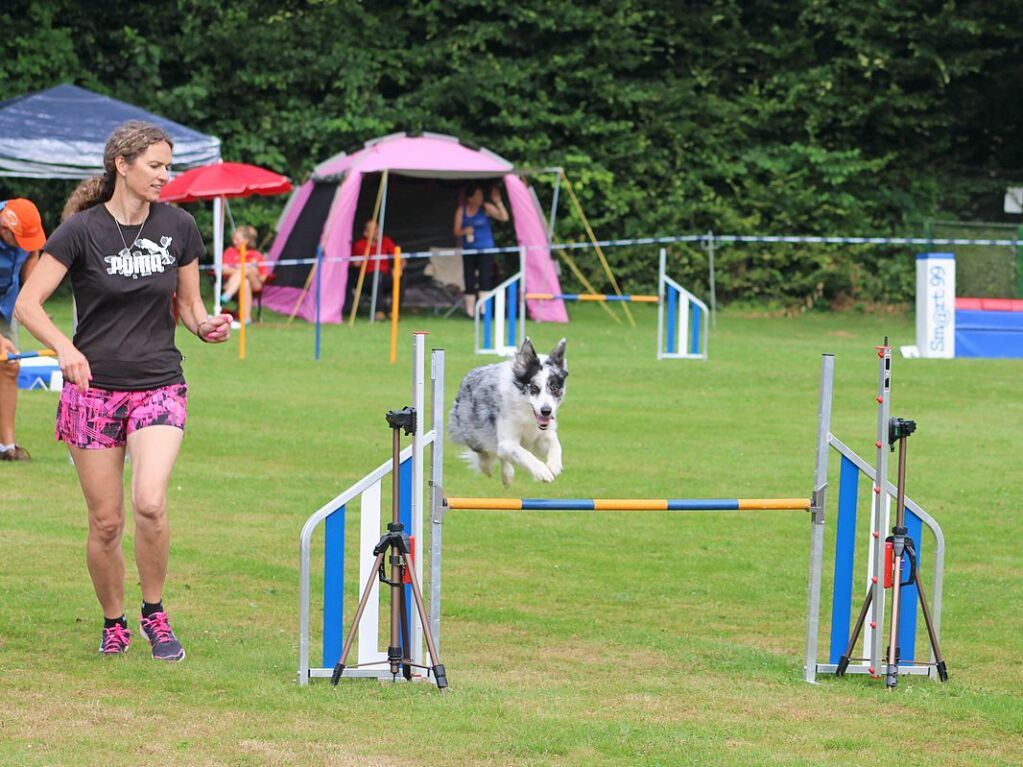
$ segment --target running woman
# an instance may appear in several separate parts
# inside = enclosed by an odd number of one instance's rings
[[[162,601],[170,546],[165,491],[183,439],[187,405],[187,388],[175,339],[175,311],[187,329],[206,343],[222,343],[230,336],[230,315],[208,316],[201,299],[198,261],[205,248],[194,220],[188,212],[157,202],[170,175],[173,141],[156,125],[134,120],[114,130],[104,150],[104,174],[82,182],[67,201],[62,222],[46,241],[40,261],[20,293],[15,310],[18,320],[43,344],[55,350],[65,382],[57,410],[56,437],[66,443],[74,461],[88,511],[87,566],[105,619],[99,651],[107,656],[126,653],[132,637],[125,616],[125,567],[121,545],[125,519],[123,483],[126,453],[132,464],[131,499],[136,529],[134,553],[141,585],[140,629],[155,659],[179,662],[186,654],[172,628]],[[69,273],[79,319],[73,342],[48,318],[43,304]]]

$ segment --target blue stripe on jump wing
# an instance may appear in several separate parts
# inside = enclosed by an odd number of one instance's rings
[[[898,638],[900,665],[912,665],[915,659],[915,649],[918,601],[918,591],[915,584],[902,587],[900,593],[900,601]],[[905,518],[908,537],[913,540],[918,560],[920,559],[923,527],[922,520],[910,510],[906,509]],[[904,558],[903,573],[909,573],[907,558]],[[905,581],[905,575],[901,580]]]
[[[668,510],[739,510],[740,507],[738,499],[667,499]]]
[[[858,466],[842,455],[840,472],[838,510],[837,515],[833,591],[829,662],[833,664],[838,663],[848,644],[851,620],[854,558],[859,474]]]
[[[943,252],[945,253],[929,253],[917,254],[916,260],[955,260],[955,254],[953,253]]]
[[[667,303],[666,336],[666,344],[665,353],[670,354],[676,353],[677,309],[678,291],[671,286],[667,286]]]
[[[514,348],[518,346],[516,335],[517,328],[518,302],[518,280],[510,282],[506,290],[506,296],[508,323],[507,333],[508,345]]]
[[[399,512],[399,521],[403,524],[405,534],[411,536],[414,532],[412,513],[412,459],[408,458],[400,464],[399,473],[399,493],[400,497]],[[412,641],[415,642],[415,636],[412,630],[413,622],[413,612],[415,604],[410,584],[404,587],[406,606],[406,619]],[[411,648],[406,648],[406,653],[411,654]],[[417,557],[419,553],[419,543],[417,540]]]
[[[522,503],[522,510],[595,510],[595,505],[594,499],[521,499]]]
[[[333,667],[340,657],[342,646],[343,620],[344,562],[346,507],[341,506],[325,518],[325,549],[324,558],[322,665],[326,668]]]
[[[484,301],[483,318],[483,341],[482,348],[487,349],[491,349],[495,348],[496,344],[492,334],[493,298]]]
[[[690,348],[690,354],[699,354],[701,350],[700,347],[700,323],[702,310],[696,303],[690,301],[691,313],[691,320],[690,327],[691,329]]]

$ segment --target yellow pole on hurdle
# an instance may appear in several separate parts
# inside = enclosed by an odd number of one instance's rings
[[[561,175],[579,218],[584,227],[599,258],[607,276],[615,292],[619,296],[623,295],[618,283],[602,250],[597,243],[597,239],[591,228],[564,170],[562,170]],[[623,308],[632,326],[636,328],[636,323],[626,302],[623,302]]]
[[[596,295],[597,292],[585,276],[565,249],[558,249],[557,252],[559,256],[566,264],[580,282],[590,294]],[[605,303],[601,306],[609,316],[616,322],[621,324],[621,320],[617,316]]]
[[[391,333],[390,356],[390,363],[395,363],[397,358],[397,342],[400,302],[400,285],[402,273],[402,269],[401,248],[396,246],[394,250],[394,262],[392,284],[392,312]]]

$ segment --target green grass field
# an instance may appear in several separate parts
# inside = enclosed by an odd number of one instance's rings
[[[192,396],[186,440],[168,493],[172,533],[171,571],[165,599],[189,658],[174,667],[152,662],[139,638],[126,658],[96,656],[101,616],[85,566],[86,513],[73,468],[52,435],[56,393],[27,392],[19,399],[18,439],[34,453],[31,464],[0,464],[0,765],[152,763],[187,765],[648,765],[1017,765],[1023,762],[1023,614],[1016,603],[1023,577],[1018,457],[1023,440],[1020,360],[893,361],[893,414],[919,421],[909,449],[908,494],[941,522],[948,542],[942,636],[951,682],[903,678],[894,693],[863,677],[802,682],[809,524],[805,512],[674,514],[451,512],[446,519],[442,642],[451,690],[354,680],[333,689],[325,679],[297,686],[298,535],[307,516],[391,454],[384,411],[410,404],[410,331],[429,330],[428,348],[446,348],[448,400],[469,367],[489,361],[472,356],[472,323],[423,315],[402,320],[399,363],[387,364],[388,325],[325,328],[322,360],[313,361],[313,331],[306,323],[263,322],[248,333],[248,360],[238,361],[236,342],[216,348],[179,334]],[[639,328],[615,324],[596,306],[578,306],[570,326],[530,325],[542,351],[566,334],[571,375],[559,421],[566,471],[551,487],[518,474],[512,495],[579,497],[714,497],[809,496],[813,477],[820,353],[837,354],[833,432],[872,461],[878,364],[873,348],[888,333],[894,346],[914,342],[911,317],[824,313],[787,318],[735,311],[720,314],[708,362],[655,361],[653,308],[635,307]],[[445,487],[450,495],[506,495],[498,481],[470,475],[448,442]],[[138,580],[129,564],[129,624],[137,630]],[[53,313],[66,328],[70,307],[57,303]],[[349,578],[350,616],[358,585]],[[132,526],[124,537],[130,564]]]

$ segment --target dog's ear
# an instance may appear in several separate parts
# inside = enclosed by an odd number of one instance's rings
[[[515,356],[537,356],[530,337],[526,336]]]
[[[562,369],[567,375],[567,366],[565,360],[566,339],[562,338],[548,356],[547,362],[554,367]]]
[[[541,366],[539,358],[531,341],[527,336],[523,342],[513,361],[513,373],[516,379],[523,384],[529,381],[539,370]]]

